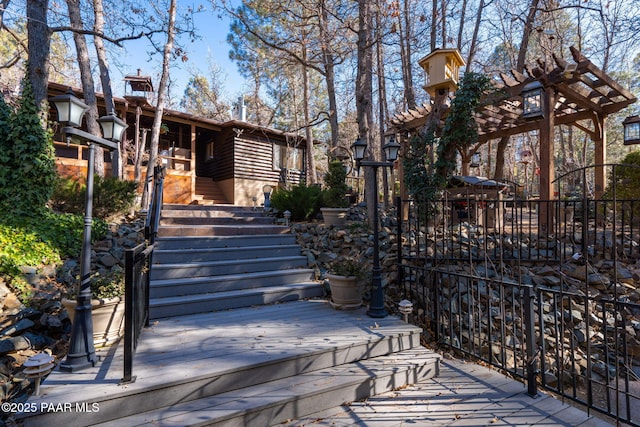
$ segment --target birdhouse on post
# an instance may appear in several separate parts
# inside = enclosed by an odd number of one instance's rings
[[[136,75],[128,75],[124,77],[125,85],[125,98],[130,102],[143,105],[149,102],[154,91],[151,77],[141,75],[141,71],[139,68]]]
[[[433,100],[439,92],[441,96],[445,93],[453,92],[458,88],[459,74],[459,67],[466,65],[460,53],[457,49],[436,49],[419,61],[419,65],[423,68],[426,74],[426,83],[423,87]]]

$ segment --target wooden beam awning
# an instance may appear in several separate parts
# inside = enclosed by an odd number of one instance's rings
[[[476,116],[480,142],[518,134],[540,128],[540,119],[528,120],[522,117],[522,87],[538,79],[544,86],[553,88],[556,93],[555,113],[555,124],[573,124],[579,121],[596,117],[604,117],[617,112],[637,101],[635,96],[596,66],[575,48],[570,47],[573,63],[553,55],[553,61],[549,63],[539,59],[535,64],[525,67],[526,75],[513,70],[509,74],[501,73],[502,83],[497,84],[498,89],[502,89],[502,98],[493,97],[483,100]],[[390,121],[393,127],[400,130],[413,130],[425,125],[432,108],[426,104],[405,112],[397,114]]]

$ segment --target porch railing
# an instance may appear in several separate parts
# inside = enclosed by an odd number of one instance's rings
[[[145,225],[145,235],[146,241],[131,249],[125,250],[125,319],[124,342],[124,372],[121,384],[134,383],[136,378],[133,374],[133,358],[141,331],[144,326],[148,326],[149,314],[149,279],[155,240],[159,225],[162,203],[164,168],[156,167],[154,171],[154,179],[152,195]]]

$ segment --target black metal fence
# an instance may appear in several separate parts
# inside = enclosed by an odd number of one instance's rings
[[[497,367],[525,381],[532,396],[541,387],[636,426],[640,425],[640,294],[635,288],[639,277],[634,278],[632,268],[640,263],[640,200],[619,198],[615,188],[596,200],[586,190],[555,201],[520,200],[502,192],[475,189],[447,191],[441,199],[429,204],[406,201],[398,205],[399,238],[404,242],[400,256],[399,279],[403,295],[417,306],[418,320],[438,343]],[[582,178],[572,182],[587,182],[581,169]]]
[[[151,267],[155,240],[159,224],[162,205],[164,175],[165,169],[157,166],[154,170],[154,179],[152,195],[145,225],[145,242],[131,249],[125,250],[125,320],[124,343],[124,373],[120,384],[134,383],[136,378],[133,374],[133,358],[141,331],[144,326],[148,326],[149,314],[149,271]]]

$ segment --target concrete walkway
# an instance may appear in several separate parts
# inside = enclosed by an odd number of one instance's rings
[[[446,358],[441,361],[441,372],[436,378],[399,390],[379,395],[368,400],[321,413],[316,416],[284,423],[286,427],[319,426],[345,427],[350,426],[379,427],[420,426],[559,426],[602,427],[616,425],[614,421],[609,422],[545,394],[533,398],[527,395],[525,385],[488,368],[469,362]]]

